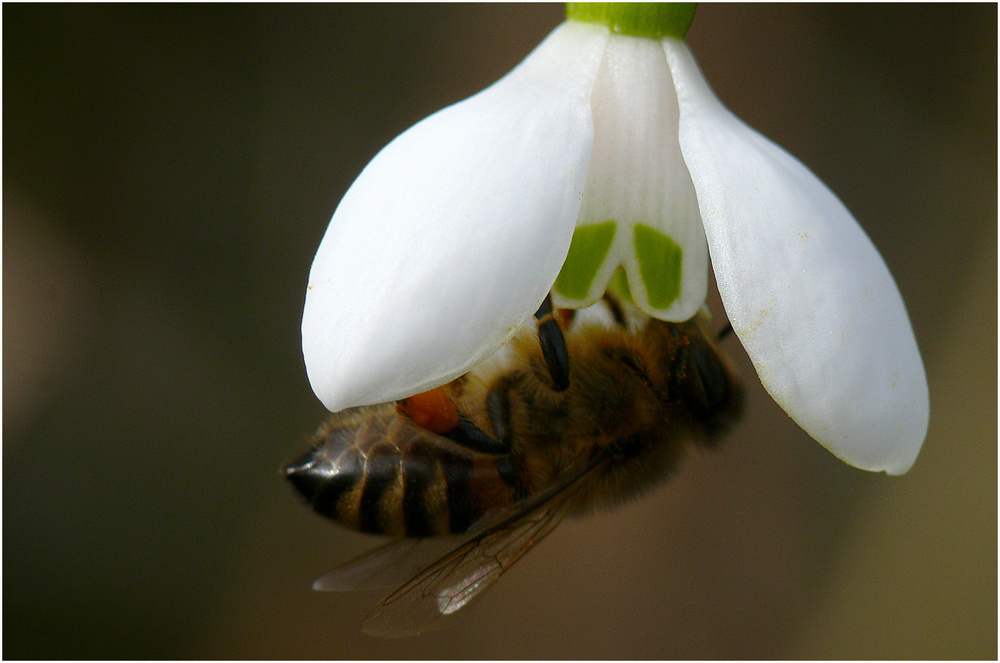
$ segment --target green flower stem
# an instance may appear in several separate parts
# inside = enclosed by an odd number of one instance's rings
[[[606,25],[612,32],[632,36],[649,38],[658,40],[667,36],[683,39],[693,21],[696,7],[695,3],[572,3],[567,3],[567,19]]]

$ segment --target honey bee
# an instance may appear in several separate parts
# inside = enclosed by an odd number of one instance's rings
[[[557,316],[543,305],[538,315],[541,340],[523,330],[508,343],[506,361],[487,362],[448,384],[404,402],[354,408],[332,415],[313,437],[313,449],[284,468],[285,475],[317,512],[351,529],[393,537],[390,542],[339,567],[313,585],[320,590],[361,589],[403,583],[368,615],[361,628],[365,633],[390,637],[415,634],[446,625],[450,617],[479,597],[565,517],[623,502],[644,492],[674,472],[689,445],[711,449],[739,416],[743,393],[732,370],[698,319],[679,324],[650,319],[641,329],[582,324],[572,326],[565,336],[551,325]],[[418,557],[437,551],[436,543],[452,549],[424,566]]]

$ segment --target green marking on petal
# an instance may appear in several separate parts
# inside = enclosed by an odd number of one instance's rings
[[[585,299],[598,270],[605,260],[615,235],[617,225],[615,221],[610,220],[601,223],[577,227],[574,231],[566,260],[553,286],[558,293],[569,299]]]
[[[634,302],[628,284],[627,275],[623,267],[619,265],[613,274],[609,282],[607,290],[620,300],[634,305]]]
[[[683,249],[673,239],[656,229],[644,224],[636,224],[634,228],[634,245],[641,278],[646,290],[647,300],[653,308],[662,310],[667,308],[679,297],[681,284]]]
[[[572,3],[567,3],[567,19],[605,25],[613,32],[631,36],[659,39],[667,36],[683,39],[693,21],[696,7],[695,3]]]

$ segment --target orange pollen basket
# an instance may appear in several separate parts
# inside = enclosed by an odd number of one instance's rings
[[[459,419],[458,411],[455,405],[446,393],[444,387],[439,387],[411,396],[397,402],[397,411],[410,417],[415,424],[425,429],[438,434],[446,434],[458,427]]]

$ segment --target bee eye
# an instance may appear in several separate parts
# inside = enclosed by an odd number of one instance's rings
[[[703,343],[693,342],[687,348],[687,363],[691,379],[684,381],[683,397],[690,407],[700,418],[708,423],[715,415],[724,410],[729,401],[730,396],[729,377],[719,357],[710,347]]]

